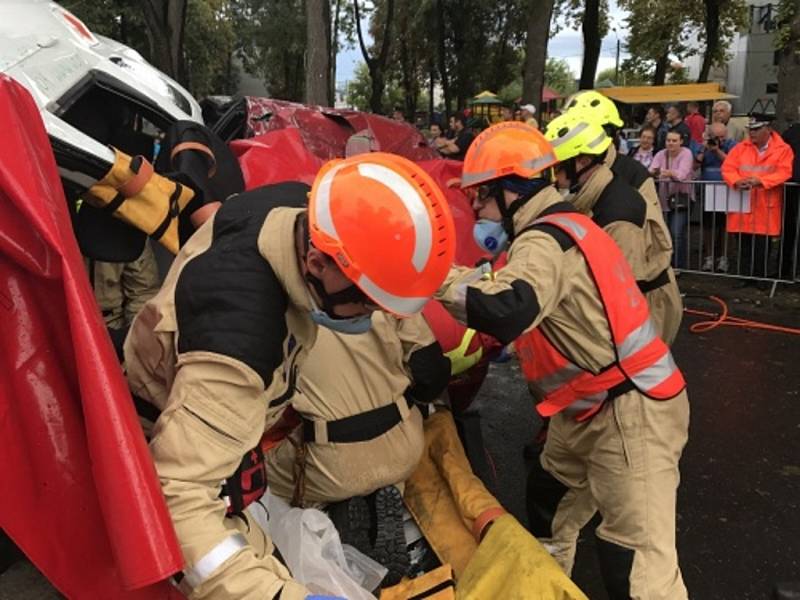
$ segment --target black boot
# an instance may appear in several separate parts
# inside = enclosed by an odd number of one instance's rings
[[[407,551],[403,521],[404,507],[401,494],[395,486],[387,486],[365,497],[356,497],[328,506],[328,513],[338,532],[342,543],[350,545],[387,568],[388,572],[382,583],[382,587],[397,584],[409,572],[409,556]]]
[[[400,492],[395,486],[388,486],[375,492],[367,498],[374,512],[374,533],[371,537],[373,541],[373,551],[370,556],[389,570],[382,585],[387,586],[397,584],[409,571],[409,556],[407,551],[403,521],[404,506]]]

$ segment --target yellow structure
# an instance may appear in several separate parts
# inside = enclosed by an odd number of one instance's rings
[[[725,92],[718,83],[694,83],[690,84],[664,85],[660,86],[629,86],[601,88],[596,90],[615,101],[627,104],[660,104],[674,102],[703,101],[736,98],[736,96]]]

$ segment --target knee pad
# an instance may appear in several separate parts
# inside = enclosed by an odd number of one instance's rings
[[[541,466],[540,461],[536,460],[528,475],[527,484],[526,502],[529,522],[529,530],[536,538],[549,538],[553,537],[552,526],[557,508],[569,488],[555,478]]]

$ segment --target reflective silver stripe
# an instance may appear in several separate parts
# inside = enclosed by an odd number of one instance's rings
[[[212,549],[195,563],[193,567],[188,567],[184,570],[185,580],[192,589],[196,588],[212,575],[220,566],[230,558],[248,545],[244,536],[240,533],[236,533],[226,538]]]
[[[567,134],[562,137],[557,138],[551,142],[552,148],[556,149],[568,141],[575,137],[581,132],[588,127],[589,127],[588,123],[582,122],[577,125],[577,126],[570,130]]]
[[[357,281],[357,285],[371,298],[384,308],[393,313],[404,316],[410,316],[419,312],[430,298],[428,297],[404,297],[393,294],[384,289],[377,284],[366,275],[362,274]]]
[[[481,172],[468,174],[466,173],[462,173],[461,186],[463,188],[491,179],[496,176],[496,169]]]
[[[648,318],[643,324],[628,335],[621,343],[617,345],[617,349],[620,360],[623,360],[631,356],[645,347],[649,344],[658,336],[654,325],[652,319]]]
[[[602,134],[588,144],[588,148],[593,148],[597,146],[603,142],[607,137],[605,133],[602,133]]]
[[[574,415],[593,408],[607,399],[608,393],[604,391],[593,395],[577,400],[564,409],[564,412],[569,415]]]
[[[433,227],[428,212],[425,201],[420,193],[405,179],[398,173],[382,165],[365,162],[358,165],[358,171],[361,176],[378,182],[390,189],[402,202],[411,219],[414,226],[414,238],[415,242],[412,260],[412,265],[418,273],[422,272],[428,263],[432,253],[433,237]]]
[[[524,161],[521,163],[521,167],[531,169],[540,169],[545,167],[556,162],[556,158],[552,152],[534,159]]]
[[[663,356],[649,367],[635,374],[631,379],[638,388],[646,392],[655,388],[674,374],[677,369],[677,367],[671,354],[668,349]]]
[[[327,172],[320,182],[317,191],[315,199],[315,214],[317,223],[321,230],[331,237],[337,240],[340,239],[334,223],[331,211],[331,189],[334,179],[337,174],[345,165],[341,164]]]
[[[573,233],[577,239],[581,240],[586,236],[587,232],[585,228],[577,223],[566,217],[558,216],[548,216],[535,220],[533,224],[539,224],[553,222],[557,223],[573,232]]]
[[[570,363],[561,369],[534,382],[532,382],[545,393],[550,393],[583,372],[585,371],[574,364]]]
[[[768,165],[740,165],[738,169],[744,170],[760,172],[772,171],[775,167]]]

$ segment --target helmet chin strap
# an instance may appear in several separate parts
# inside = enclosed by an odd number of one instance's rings
[[[576,160],[577,157],[570,158],[565,164],[568,180],[570,184],[569,192],[574,194],[578,192],[584,184],[579,181],[582,176],[597,165],[603,164],[605,157],[605,153],[594,156],[589,164],[579,170],[577,169]]]

